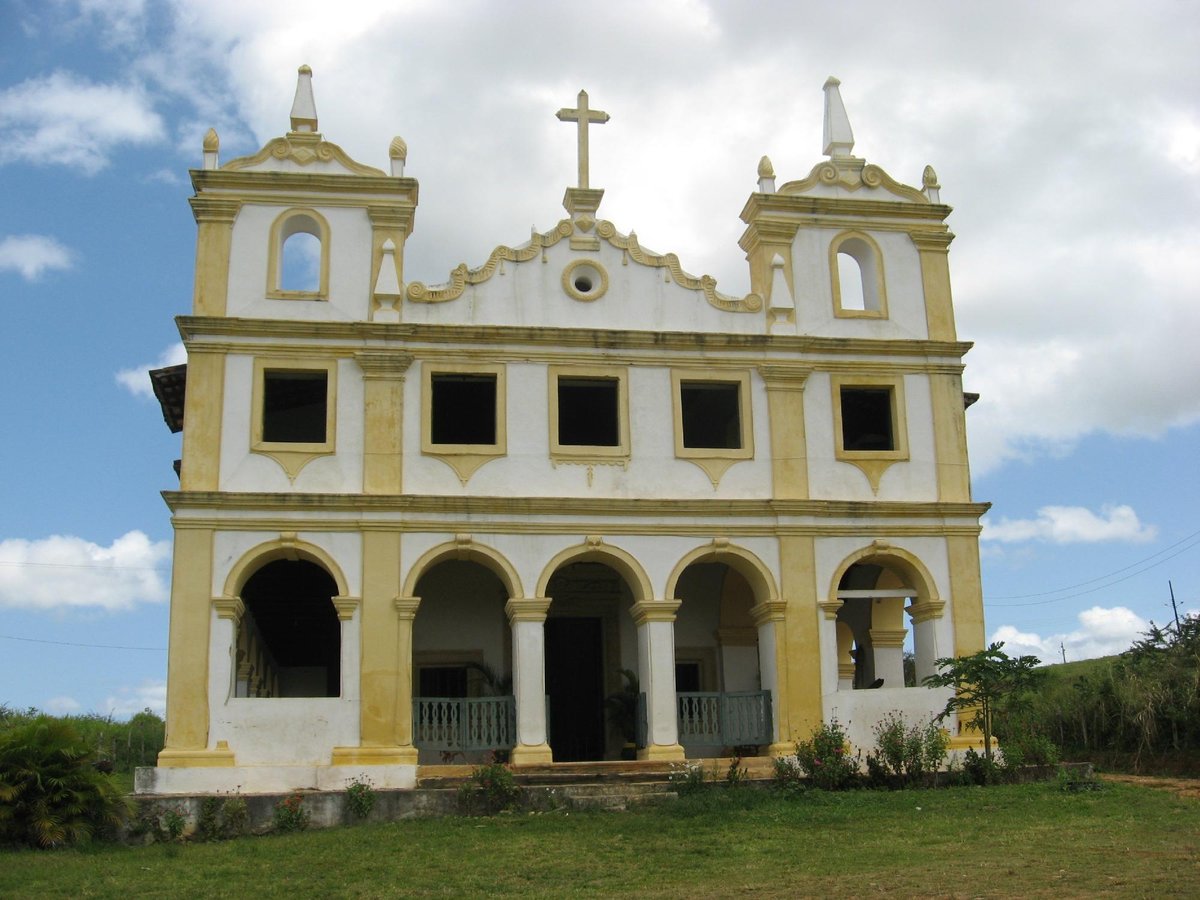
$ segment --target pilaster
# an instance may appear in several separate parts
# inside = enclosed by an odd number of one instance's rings
[[[402,492],[403,424],[403,396],[406,374],[414,358],[408,354],[380,351],[360,351],[354,355],[363,373],[364,411],[364,446],[363,491],[367,494],[398,494]]]
[[[767,392],[772,462],[773,492],[775,499],[807,499],[809,495],[806,440],[804,416],[804,390],[807,377],[811,372],[810,368],[794,365],[763,365],[758,368]]]

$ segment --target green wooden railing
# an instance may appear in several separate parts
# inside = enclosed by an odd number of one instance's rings
[[[769,744],[773,739],[771,697],[768,691],[750,692],[677,692],[679,741],[685,743],[722,745],[731,747]]]
[[[414,744],[419,747],[435,747],[458,751],[510,749],[516,745],[516,717],[514,696],[459,698],[413,697],[414,723]]]

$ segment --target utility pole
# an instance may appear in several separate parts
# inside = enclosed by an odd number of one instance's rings
[[[1177,637],[1180,636],[1180,624],[1177,605],[1173,590],[1173,583],[1169,580],[1168,582],[1171,602],[1173,610],[1176,627],[1176,633]]]
[[[1060,650],[1062,657],[1064,665],[1067,661],[1065,652],[1065,648],[1064,644],[1060,640]]]

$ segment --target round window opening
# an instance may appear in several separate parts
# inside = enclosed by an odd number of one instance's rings
[[[563,288],[567,294],[578,301],[589,302],[600,298],[606,292],[608,285],[608,274],[601,264],[588,260],[575,260],[564,269],[562,279]]]

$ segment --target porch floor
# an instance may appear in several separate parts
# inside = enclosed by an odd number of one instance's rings
[[[523,785],[556,785],[598,783],[643,782],[667,782],[673,763],[656,760],[630,760],[622,761],[563,762],[540,765],[512,766],[516,781]],[[418,767],[417,780],[418,787],[455,787],[466,781],[477,766],[471,765],[423,765]],[[739,767],[745,769],[750,780],[768,780],[774,777],[774,762],[771,756],[741,757]],[[711,780],[723,780],[733,758],[702,758],[687,760],[702,765]]]

